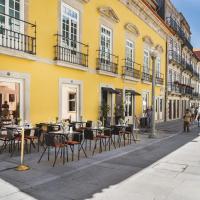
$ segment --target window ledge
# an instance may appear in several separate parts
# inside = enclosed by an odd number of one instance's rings
[[[86,67],[76,64],[74,64],[62,61],[56,61],[55,63],[56,65],[68,68],[75,69],[83,71],[88,71],[88,67]]]
[[[141,79],[132,77],[124,75],[123,74],[123,78],[126,80],[135,81],[136,82],[140,82],[140,80]]]
[[[21,58],[29,60],[36,61],[37,59],[36,55],[31,54],[27,53],[12,49],[9,49],[4,47],[0,47],[0,54],[6,55],[14,57]]]
[[[116,77],[114,78],[118,77],[118,74],[112,73],[113,72],[109,72],[102,70],[97,70],[98,73],[104,75],[114,77]]]
[[[143,83],[151,85],[152,83],[153,82],[145,81],[147,80],[142,80]]]

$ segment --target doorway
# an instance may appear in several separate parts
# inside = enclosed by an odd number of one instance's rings
[[[13,78],[6,78],[0,77],[0,117],[2,122],[13,123],[18,123],[20,118],[22,121],[24,118],[24,85],[22,80]]]
[[[64,84],[63,82],[62,86],[61,97],[61,119],[68,119],[71,121],[79,121],[80,119],[80,85],[72,84]]]

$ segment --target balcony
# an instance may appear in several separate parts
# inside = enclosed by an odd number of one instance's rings
[[[152,71],[148,68],[143,67],[142,76],[142,81],[147,82],[152,82]]]
[[[0,46],[6,48],[34,55],[36,54],[36,25],[11,16],[3,13],[0,13],[1,22],[0,27]]]
[[[193,50],[193,46],[191,44],[189,40],[186,36],[183,30],[179,24],[171,17],[167,17],[166,20],[166,22],[171,29],[173,29],[173,30],[182,40],[187,47],[191,50]]]
[[[110,76],[116,76],[118,73],[118,56],[111,54],[111,53],[99,50],[97,50],[98,55],[97,60],[97,68],[96,68],[99,73],[102,74]]]
[[[54,46],[55,50],[55,59],[56,61],[60,61],[63,63],[58,62],[59,64],[57,65],[62,65],[62,63],[64,67],[66,62],[66,68],[68,64],[72,64],[70,67],[84,70],[84,68],[88,69],[88,52],[89,46],[80,42],[68,38],[58,34],[56,34],[56,45]]]
[[[164,83],[164,75],[161,73],[156,72],[156,84],[161,85],[165,84]]]
[[[173,93],[181,94],[179,93],[181,93],[181,87],[178,82],[169,82],[168,85],[168,92]]]
[[[192,96],[193,92],[193,90],[194,88],[189,85],[181,84],[181,93],[182,95],[186,95],[187,97],[187,95]]]
[[[168,53],[169,60],[172,64],[173,63],[177,65],[181,65],[182,63],[181,54],[180,56],[177,52],[170,50]]]
[[[199,98],[200,96],[198,92],[193,92],[192,95],[193,98]]]
[[[186,68],[185,69],[190,72],[193,73],[193,68],[192,64],[188,63],[186,63]]]
[[[140,80],[141,73],[140,69],[141,65],[128,59],[125,59],[124,62],[125,62],[125,66],[123,68],[123,75],[124,79],[133,80]]]

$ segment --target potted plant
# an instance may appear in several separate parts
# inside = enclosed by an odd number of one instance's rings
[[[104,127],[107,123],[108,125],[108,114],[110,110],[110,106],[106,104],[102,104],[100,107],[100,119],[103,123]]]
[[[115,108],[115,123],[118,124],[119,120],[119,119],[123,119],[124,120],[125,119],[124,112],[125,111],[124,107],[124,103],[119,104],[121,105],[116,105]]]

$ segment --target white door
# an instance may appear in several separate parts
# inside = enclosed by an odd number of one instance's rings
[[[134,123],[133,122],[133,96],[131,94],[127,93],[125,93],[125,121],[129,123],[130,124]]]
[[[156,97],[155,106],[155,120],[160,120],[158,121],[163,120],[163,98],[161,97]]]
[[[134,43],[132,41],[128,40],[126,40],[126,66],[128,69],[132,69],[134,66]]]
[[[80,119],[80,87],[79,85],[67,84],[63,84],[62,87],[62,98],[61,107],[62,105],[61,114],[61,118],[64,119],[69,119],[72,121],[79,121]]]

